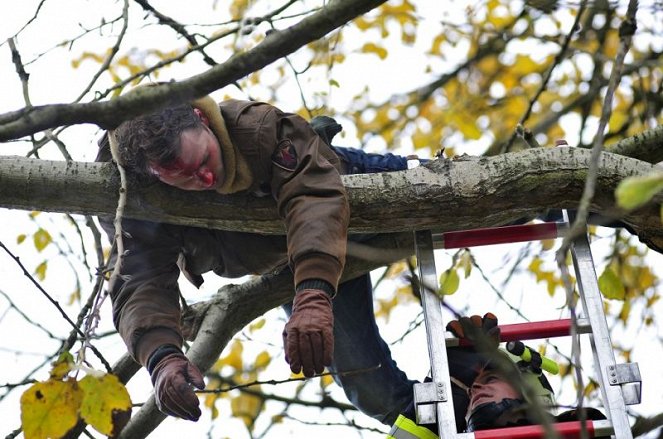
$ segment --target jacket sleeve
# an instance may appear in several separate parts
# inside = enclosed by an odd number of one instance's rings
[[[294,273],[295,285],[310,279],[320,279],[326,281],[336,289],[345,263],[345,258],[349,209],[347,196],[338,170],[330,160],[338,160],[335,155],[304,119],[296,115],[284,113],[274,107],[264,120],[263,133],[274,137],[275,150],[272,156],[272,177],[271,186],[280,216],[284,218],[286,227],[289,261]]]
[[[121,275],[110,282],[114,324],[124,341],[130,354],[141,364],[145,366],[150,355],[161,345],[171,344],[181,348],[183,341],[180,325],[180,311],[178,279],[180,271],[177,264],[180,249],[177,233],[173,233],[173,226],[144,221],[124,219],[123,223],[125,255],[122,262]],[[114,227],[111,219],[100,217],[100,223],[112,241]],[[111,262],[116,260],[115,254]]]

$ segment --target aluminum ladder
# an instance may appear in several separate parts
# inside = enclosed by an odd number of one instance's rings
[[[568,216],[564,213],[566,221],[519,225],[434,234],[429,230],[415,232],[415,244],[421,288],[421,295],[431,367],[431,382],[415,384],[414,391],[415,410],[418,424],[437,424],[441,438],[483,439],[494,438],[544,438],[545,434],[541,425],[512,427],[459,434],[456,430],[446,347],[464,342],[450,337],[443,342],[439,335],[445,333],[446,327],[443,317],[441,299],[436,293],[439,288],[434,256],[434,249],[449,249],[508,243],[523,242],[563,237],[569,226]],[[603,421],[585,421],[585,427],[590,437],[611,436],[620,439],[631,439],[632,435],[625,405],[639,404],[640,400],[641,380],[637,363],[616,364],[587,234],[583,234],[573,240],[571,251],[581,301],[585,316],[577,320],[576,337],[585,334],[590,337],[596,374],[598,378],[605,414],[608,419]],[[500,325],[502,342],[527,340],[571,335],[572,323],[571,319],[507,325]],[[553,428],[564,438],[580,438],[582,426],[580,421],[552,423]]]

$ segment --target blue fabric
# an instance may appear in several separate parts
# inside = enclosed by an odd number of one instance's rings
[[[407,169],[407,158],[389,153],[383,154],[377,154],[367,153],[362,150],[354,148],[332,146],[332,148],[346,166],[346,172],[349,174],[361,174],[403,170]]]

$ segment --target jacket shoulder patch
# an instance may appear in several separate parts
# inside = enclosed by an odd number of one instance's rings
[[[294,171],[297,166],[297,155],[293,144],[289,139],[285,139],[280,142],[272,156],[272,162],[277,166],[283,169],[290,171]]]

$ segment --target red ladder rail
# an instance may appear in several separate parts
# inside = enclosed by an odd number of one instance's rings
[[[433,234],[433,245],[435,249],[446,249],[470,247],[486,245],[500,244],[531,241],[546,239],[553,239],[564,236],[564,232],[569,228],[566,222],[547,222],[542,223],[485,228],[441,233]]]
[[[474,439],[500,439],[504,438],[515,439],[532,439],[545,438],[545,431],[541,425],[533,425],[529,426],[525,426],[496,429],[484,430],[473,432]],[[579,439],[581,435],[582,426],[580,421],[569,421],[571,422],[553,423],[552,425],[562,438],[567,439]],[[595,421],[587,420],[585,423],[586,429],[590,438],[608,436],[614,431],[609,421]]]
[[[500,325],[500,338],[502,342],[517,341],[568,336],[571,334],[572,319],[560,319],[543,321]],[[458,338],[451,336],[445,337],[447,347],[466,346],[471,346],[472,342],[464,338]],[[586,319],[578,319],[577,334],[591,333],[591,327]]]

